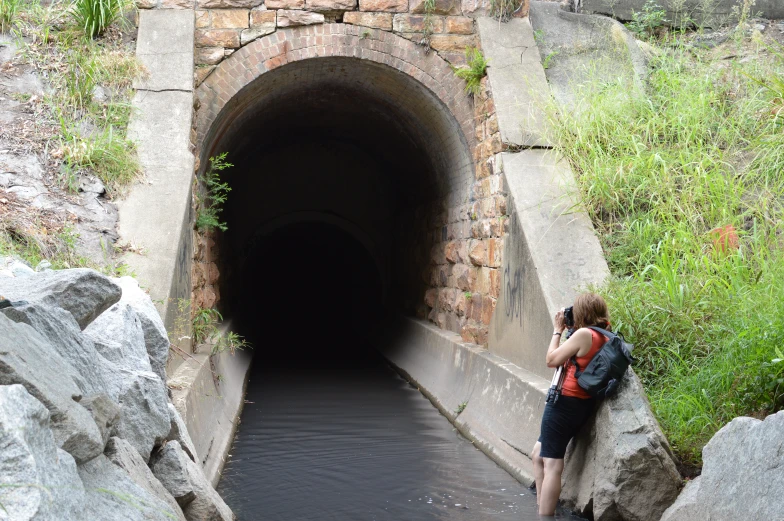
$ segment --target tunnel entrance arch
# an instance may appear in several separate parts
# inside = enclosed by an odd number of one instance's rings
[[[384,308],[428,318],[442,327],[462,334],[467,340],[481,343],[497,297],[497,269],[501,248],[497,241],[503,230],[487,222],[477,223],[477,209],[500,216],[498,177],[487,179],[487,165],[475,166],[494,152],[484,153],[484,144],[477,144],[475,106],[448,64],[436,54],[392,33],[343,24],[324,25],[285,29],[259,39],[234,52],[197,88],[196,140],[202,172],[211,156],[226,151],[235,168],[229,175],[234,190],[226,213],[230,230],[218,239],[218,259],[221,301],[230,306],[232,289],[243,276],[243,266],[253,265],[248,246],[261,229],[292,214],[326,214],[356,230],[355,238],[367,245],[384,282]]]

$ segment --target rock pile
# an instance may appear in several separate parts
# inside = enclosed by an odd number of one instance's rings
[[[0,503],[7,517],[14,520],[146,520],[231,521],[235,517],[204,476],[184,422],[168,398],[165,369],[169,346],[164,326],[151,301],[132,278],[110,279],[90,269],[25,271],[21,276],[10,276],[13,270],[0,271],[0,295],[15,303],[0,310]]]

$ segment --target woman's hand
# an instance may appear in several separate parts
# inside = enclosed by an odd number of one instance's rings
[[[554,318],[554,333],[562,333],[566,328],[564,314],[565,309],[562,309],[557,312]]]

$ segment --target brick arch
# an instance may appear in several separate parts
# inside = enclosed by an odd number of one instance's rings
[[[464,91],[464,82],[456,77],[449,64],[434,52],[427,53],[423,47],[390,32],[351,25],[336,23],[283,29],[254,41],[238,50],[220,64],[197,89],[199,108],[196,120],[197,147],[205,143],[205,139],[221,134],[220,123],[231,118],[219,118],[229,102],[244,88],[264,74],[287,64],[324,57],[340,57],[362,59],[392,68],[412,78],[425,87],[447,108],[460,127],[467,150],[473,150],[476,145],[473,110],[470,99]],[[238,108],[231,111],[236,114],[242,110]]]

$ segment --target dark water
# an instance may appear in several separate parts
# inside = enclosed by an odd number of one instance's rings
[[[218,490],[242,521],[369,520],[538,520],[534,495],[462,437],[417,389],[413,388],[373,354],[364,354],[362,363],[347,366],[325,362],[259,367],[265,355],[258,353],[249,385],[242,421]]]

